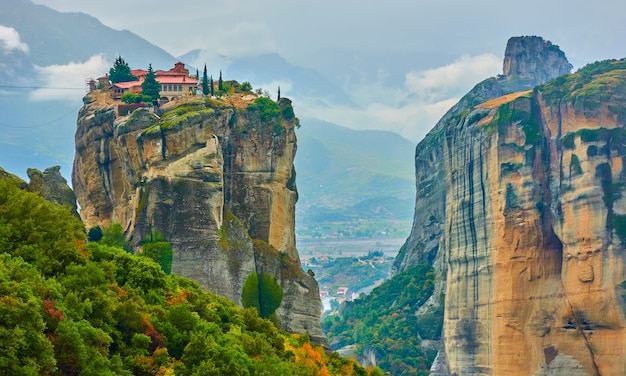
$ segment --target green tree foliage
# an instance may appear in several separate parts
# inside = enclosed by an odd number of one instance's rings
[[[433,292],[435,274],[429,265],[419,265],[394,277],[372,291],[369,295],[346,306],[342,314],[329,317],[322,323],[333,346],[340,347],[355,343],[358,347],[357,353],[362,356],[365,350],[373,351],[378,361],[377,365],[383,370],[396,375],[427,375],[436,353],[427,351],[421,347],[419,337],[426,339],[439,339],[443,322],[443,309],[438,309],[418,317],[414,314],[426,301]]]
[[[137,77],[132,74],[130,68],[121,56],[118,56],[114,63],[112,68],[110,68],[109,73],[109,80],[113,83],[136,81]]]
[[[202,91],[205,96],[209,95],[211,92],[209,88],[209,83],[207,75],[207,68],[205,63],[204,67],[202,83]]]
[[[219,78],[218,83],[218,89],[221,93],[224,89],[222,75],[222,71],[220,70]]]
[[[111,223],[110,225],[102,230],[102,237],[100,243],[105,245],[112,246],[124,249],[130,252],[132,248],[130,244],[126,242],[123,230],[119,223]]]
[[[280,109],[277,103],[268,98],[264,97],[260,97],[255,100],[255,102],[248,105],[247,109],[250,111],[257,112],[259,116],[264,122],[268,122],[280,119],[281,113]]]
[[[280,306],[283,298],[283,292],[281,286],[277,283],[272,275],[265,273],[259,273],[253,272],[247,278],[242,289],[242,303],[245,308],[256,308],[259,313],[260,317],[266,318],[270,318]]]
[[[78,263],[82,261],[79,248],[76,243],[76,239],[84,239],[83,226],[67,209],[42,200],[36,193],[25,193],[18,189],[16,183],[7,179],[0,179],[0,249],[35,265],[46,275],[52,275],[63,272],[66,266],[74,263]]]
[[[103,232],[101,227],[99,226],[95,226],[89,229],[87,237],[88,237],[88,241],[98,242],[102,239],[103,235]]]
[[[144,240],[142,248],[142,255],[151,259],[158,263],[166,274],[171,274],[172,260],[173,257],[171,244],[167,240],[159,231],[153,230]]]
[[[44,279],[35,268],[18,257],[13,257],[9,254],[5,253],[0,256],[0,370],[6,375],[49,374],[56,368],[56,361],[52,344],[46,337],[44,331],[46,324],[41,300],[38,295],[38,288],[44,287]]]
[[[212,77],[212,75],[211,75],[209,83],[211,96],[214,96],[215,95],[214,86],[214,81]]]
[[[126,92],[121,96],[120,100],[125,103],[129,104],[134,103],[139,103],[144,102],[151,103],[152,101],[152,97],[147,95],[138,93],[130,92]]]
[[[142,84],[142,95],[150,97],[151,101],[158,100],[160,97],[161,85],[156,81],[156,77],[151,65],[150,63],[148,71]]]
[[[252,88],[253,90],[251,83],[247,81],[245,81],[239,86],[239,90],[244,93],[248,93],[252,92]]]
[[[118,247],[92,241],[86,244],[81,222],[65,208],[47,202],[37,195],[20,190],[15,182],[0,178],[0,373],[10,375],[232,375],[365,375],[367,371],[353,362],[334,355],[326,355],[322,347],[315,347],[304,337],[296,337],[277,330],[273,323],[260,317],[254,309],[242,310],[224,298],[203,292],[197,283],[174,275],[166,275],[158,264],[147,258],[131,254]],[[121,227],[109,226],[103,235],[122,243]]]

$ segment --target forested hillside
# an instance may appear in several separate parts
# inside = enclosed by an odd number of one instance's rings
[[[124,240],[105,230],[103,236],[89,235],[100,240],[88,242],[81,222],[64,207],[49,203],[36,194],[20,190],[18,181],[0,178],[0,344],[0,373],[10,375],[326,375],[368,375],[367,371],[352,361],[341,358],[335,353],[327,355],[322,348],[312,345],[306,336],[296,336],[277,330],[271,322],[259,317],[255,309],[242,310],[224,298],[203,292],[195,282],[164,272],[162,267],[150,258],[131,254],[114,244]],[[369,374],[382,374],[375,367]]]
[[[395,375],[427,375],[437,351],[437,344],[441,334],[443,319],[443,309],[424,310],[418,316],[417,313],[434,291],[435,274],[430,266],[421,264],[397,275],[376,288],[367,296],[352,302],[347,302],[340,314],[328,317],[323,323],[323,328],[327,333],[331,345],[335,350],[345,346],[355,345],[356,353],[365,363],[376,364],[383,370]]]

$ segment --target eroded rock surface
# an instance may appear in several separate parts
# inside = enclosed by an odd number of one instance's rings
[[[116,222],[121,224],[129,240],[139,252],[146,236],[156,229],[173,245],[172,272],[198,281],[205,290],[223,295],[240,305],[242,287],[247,277],[253,272],[272,274],[284,290],[283,302],[277,312],[280,325],[294,332],[306,332],[319,342],[323,341],[319,320],[320,301],[317,282],[301,270],[294,236],[294,212],[297,195],[293,162],[296,150],[295,117],[289,100],[283,97],[278,104],[268,100],[259,104],[242,100],[223,101],[194,99],[166,105],[160,118],[147,109],[137,109],[129,116],[118,116],[115,105],[103,92],[95,91],[84,98],[85,106],[80,110],[76,138],[76,154],[72,177],[74,189],[81,208],[81,217],[88,227]]]
[[[27,174],[30,180],[28,184],[28,190],[32,192],[37,192],[48,201],[68,207],[74,215],[78,217],[76,197],[74,193],[67,183],[66,179],[61,175],[59,166],[54,166],[45,169],[43,172],[39,170],[31,168],[27,169]]]
[[[594,64],[572,75],[566,75],[534,90],[507,93],[509,86],[498,96],[493,84],[507,78],[489,79],[480,84],[447,113],[416,149],[417,200],[413,231],[394,264],[398,272],[419,262],[430,262],[438,270],[445,294],[445,308],[443,342],[448,359],[436,369],[459,375],[609,375],[626,374],[626,325],[624,304],[626,229],[626,169],[626,60]]]

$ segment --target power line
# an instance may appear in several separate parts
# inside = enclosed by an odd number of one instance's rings
[[[0,126],[11,128],[22,129],[36,128],[48,125],[58,121],[72,114],[77,112],[77,109],[72,109],[71,111],[65,114],[60,117],[37,125],[27,126],[20,126],[3,123],[0,122]]]
[[[78,88],[74,87],[60,87],[38,86],[27,86],[7,85],[0,85],[0,88],[22,89],[44,89],[65,90],[85,90],[85,87]]]

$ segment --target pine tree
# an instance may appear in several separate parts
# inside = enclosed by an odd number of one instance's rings
[[[202,83],[202,91],[205,96],[209,95],[210,93],[209,84],[207,74],[207,68],[205,63],[204,68]]]
[[[221,92],[223,89],[223,87],[222,72],[220,69],[220,72],[218,84],[218,90]]]
[[[156,77],[152,68],[151,63],[149,66],[148,72],[142,85],[142,93],[144,96],[148,96],[153,100],[158,100],[160,96],[160,88],[161,88],[160,84],[156,81]]]
[[[130,69],[128,65],[121,56],[118,56],[109,72],[109,80],[113,83],[125,82],[134,81],[138,78],[132,74]]]

